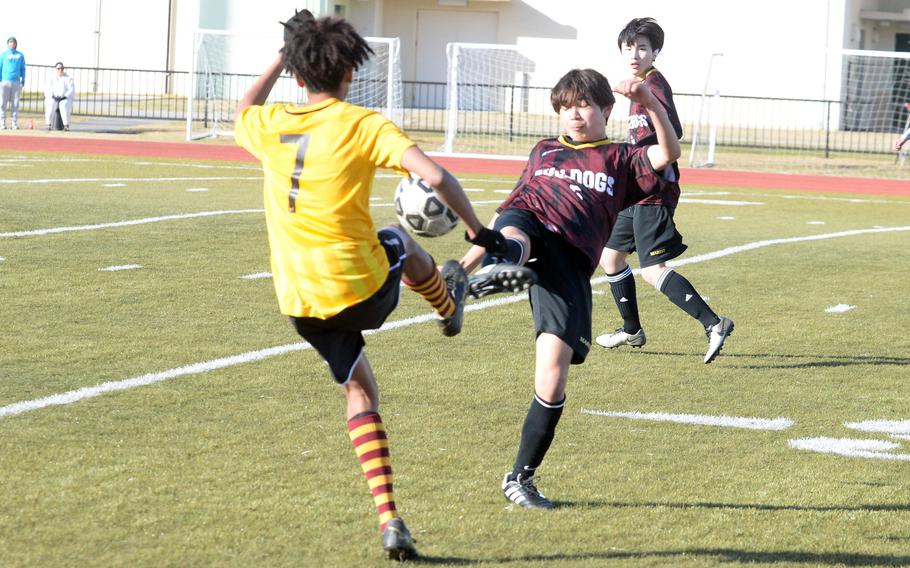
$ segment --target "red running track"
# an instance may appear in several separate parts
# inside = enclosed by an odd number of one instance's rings
[[[95,154],[108,155],[255,162],[254,158],[243,149],[233,145],[198,142],[165,142],[84,138],[65,135],[50,137],[44,136],[1,135],[0,150],[73,154]],[[910,181],[884,179],[765,173],[723,170],[683,168],[681,177],[686,185],[739,187],[820,192],[910,196]],[[525,162],[520,160],[435,156],[435,160],[452,171],[477,174],[520,175]]]

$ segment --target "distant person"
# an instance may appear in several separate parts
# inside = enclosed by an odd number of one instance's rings
[[[622,346],[642,347],[647,340],[639,316],[635,280],[627,259],[632,252],[637,251],[643,279],[663,294],[674,304],[702,325],[707,337],[707,349],[703,363],[711,363],[720,352],[727,337],[733,332],[735,322],[714,312],[691,283],[683,276],[667,266],[667,262],[681,255],[687,248],[674,222],[674,213],[680,197],[679,171],[675,162],[672,166],[673,180],[666,189],[620,212],[601,256],[600,263],[606,274],[616,306],[624,324],[615,331],[598,336],[595,343],[610,349]],[[619,34],[617,43],[633,75],[643,81],[666,111],[677,136],[682,137],[682,130],[669,83],[653,64],[663,46],[664,32],[653,18],[637,18],[629,22]],[[654,124],[645,108],[633,100],[629,113],[629,143],[638,146],[653,144],[656,138]]]
[[[901,151],[902,147],[910,138],[910,128],[907,128],[899,138],[895,140],[894,145],[894,149],[897,151]]]
[[[0,55],[0,130],[6,129],[6,118],[7,106],[10,110],[11,120],[11,126],[13,130],[18,129],[18,110],[20,98],[25,79],[25,69],[26,65],[24,54],[17,50],[17,38],[10,36],[7,41],[8,49]]]
[[[54,123],[54,113],[59,107],[64,132],[69,130],[70,119],[75,91],[74,79],[66,73],[63,63],[58,61],[55,65],[55,75],[49,80],[45,89],[45,112],[47,129],[51,130]]]

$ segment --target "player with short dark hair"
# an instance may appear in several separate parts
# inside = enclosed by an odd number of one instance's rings
[[[376,112],[344,102],[355,71],[373,51],[348,22],[335,18],[316,18],[304,10],[285,23],[285,43],[278,56],[245,94],[236,111],[235,140],[263,163],[264,196],[273,278],[281,312],[289,317],[298,333],[312,345],[327,363],[334,380],[343,386],[347,404],[347,429],[378,509],[383,547],[392,559],[404,560],[418,555],[409,532],[396,510],[387,437],[379,412],[379,388],[364,351],[363,330],[379,328],[398,303],[400,281],[426,299],[437,312],[444,336],[460,333],[468,277],[457,261],[447,261],[439,272],[432,257],[397,224],[376,231],[369,209],[371,189],[376,167],[413,172],[428,182],[442,201],[465,222],[469,238],[494,250],[502,249],[502,236],[482,226],[457,179],[429,158],[389,120]],[[306,105],[264,104],[284,68],[291,72],[299,85],[308,87],[308,100]]]
[[[536,334],[536,365],[533,398],[521,431],[518,453],[512,470],[505,475],[502,486],[503,495],[511,502],[527,508],[552,508],[554,504],[537,489],[534,476],[552,441],[566,401],[565,394],[569,365],[583,363],[591,344],[591,278],[616,217],[622,209],[662,189],[667,183],[664,174],[674,174],[669,167],[680,155],[680,146],[665,110],[640,79],[625,80],[612,90],[606,78],[593,69],[574,69],[561,78],[551,92],[551,102],[565,134],[537,142],[514,190],[498,209],[492,225],[504,235],[508,243],[506,254],[485,254],[481,247],[472,247],[460,262],[469,271],[484,264],[470,280],[471,294],[478,296],[509,290],[500,280],[520,281],[530,286],[529,293]],[[656,126],[656,143],[647,147],[612,142],[606,138],[606,124],[614,103],[613,90],[643,105]],[[513,267],[506,271],[497,268],[504,262]],[[490,277],[508,272],[508,278]]]
[[[606,273],[614,300],[624,323],[614,332],[598,336],[595,341],[603,347],[612,348],[623,346],[642,347],[647,340],[640,321],[634,276],[627,262],[628,255],[637,250],[642,277],[682,310],[702,324],[709,342],[703,363],[711,363],[720,352],[727,337],[734,331],[734,321],[717,315],[688,280],[665,264],[680,255],[688,248],[673,222],[680,195],[679,181],[673,181],[661,194],[650,196],[620,214],[599,261]],[[682,130],[669,84],[653,64],[664,44],[664,32],[653,18],[637,18],[629,22],[619,34],[617,43],[634,76],[642,79],[666,111],[677,137],[682,137]],[[655,129],[648,113],[638,102],[632,100],[629,116],[629,142],[636,145],[651,145],[655,139]],[[680,172],[675,162],[672,168],[677,180]]]

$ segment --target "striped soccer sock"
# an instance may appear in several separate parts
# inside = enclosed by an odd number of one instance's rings
[[[452,316],[455,312],[455,305],[439,272],[434,269],[429,277],[422,282],[415,283],[404,277],[401,279],[405,286],[417,293],[427,301],[434,309],[440,317],[445,318]]]
[[[347,421],[348,432],[366,479],[370,488],[379,518],[380,530],[384,530],[389,521],[398,517],[393,492],[392,470],[390,460],[387,438],[380,415],[374,412],[368,412],[359,414]]]

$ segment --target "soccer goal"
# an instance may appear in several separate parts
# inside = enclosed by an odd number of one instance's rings
[[[690,148],[689,167],[713,167],[715,163],[717,138],[717,123],[719,112],[720,91],[718,78],[719,70],[716,61],[723,57],[723,53],[713,53],[710,58],[699,108],[698,117],[694,124]]]
[[[447,94],[445,139],[442,152],[467,154],[476,153],[525,156],[537,139],[557,134],[558,122],[554,117],[549,101],[549,88],[531,86],[535,63],[515,45],[460,43],[448,43],[447,48]]]
[[[273,36],[241,34],[229,31],[201,29],[194,34],[186,118],[186,139],[191,140],[224,135],[232,136],[235,108],[245,92],[253,84],[267,64],[274,59],[280,39]],[[403,99],[400,60],[400,43],[398,38],[370,38],[365,38],[375,54],[355,72],[347,101],[382,113],[398,125],[403,123]],[[276,83],[267,101],[304,104],[306,100],[305,93],[290,75],[283,74]]]

